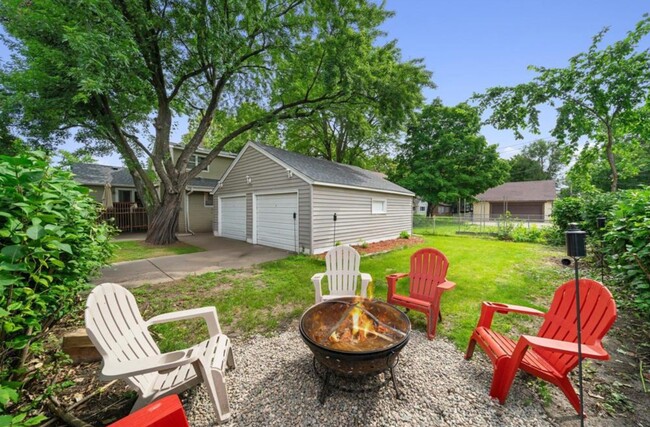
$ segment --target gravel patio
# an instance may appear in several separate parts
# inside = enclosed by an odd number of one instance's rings
[[[465,361],[461,352],[450,342],[444,339],[428,340],[423,332],[413,331],[409,342],[400,354],[397,376],[402,394],[402,400],[395,399],[393,386],[374,392],[355,394],[332,390],[323,406],[317,401],[321,382],[313,373],[311,352],[302,341],[297,326],[279,334],[267,337],[258,335],[245,340],[233,339],[237,369],[226,374],[232,417],[228,425],[235,426],[263,425],[268,426],[345,426],[349,425],[384,426],[436,425],[441,426],[544,426],[553,425],[532,390],[518,378],[513,387],[507,404],[502,406],[489,398],[488,392],[492,374],[491,364],[477,351],[471,362]],[[183,395],[183,399],[190,425],[196,427],[214,425],[213,410],[205,391],[201,385]]]

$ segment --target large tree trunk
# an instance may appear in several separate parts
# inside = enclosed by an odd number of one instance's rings
[[[174,194],[165,193],[161,205],[155,209],[152,217],[149,222],[147,236],[145,242],[156,245],[166,245],[174,243],[178,241],[176,234],[176,230],[179,212],[183,193],[181,192]]]

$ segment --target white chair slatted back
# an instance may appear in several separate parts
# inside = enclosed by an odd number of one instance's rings
[[[121,362],[135,360],[160,354],[160,350],[151,336],[145,322],[141,316],[134,297],[129,291],[118,285],[109,283],[95,287],[88,297],[85,314],[85,322],[89,337],[104,359],[104,363]],[[127,378],[134,386],[143,390],[149,387],[156,374],[144,374]]]
[[[328,280],[328,286],[331,295],[354,295],[356,291],[358,279],[360,276],[360,256],[356,250],[349,246],[348,245],[338,246],[329,251],[326,256],[326,273]]]

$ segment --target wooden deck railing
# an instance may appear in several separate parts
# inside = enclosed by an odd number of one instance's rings
[[[111,221],[114,226],[122,231],[146,231],[148,227],[148,219],[146,209],[138,206],[134,203],[126,202],[117,202],[113,204],[113,208],[107,209],[101,212],[100,219],[107,221]]]

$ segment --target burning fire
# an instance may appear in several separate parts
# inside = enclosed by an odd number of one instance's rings
[[[369,338],[369,334],[388,341],[392,341],[391,337],[384,334],[389,330],[375,321],[368,316],[367,311],[363,309],[360,303],[357,303],[349,312],[347,317],[341,322],[340,327],[333,331],[328,338],[329,342],[336,343],[344,342],[355,343],[362,342]]]

